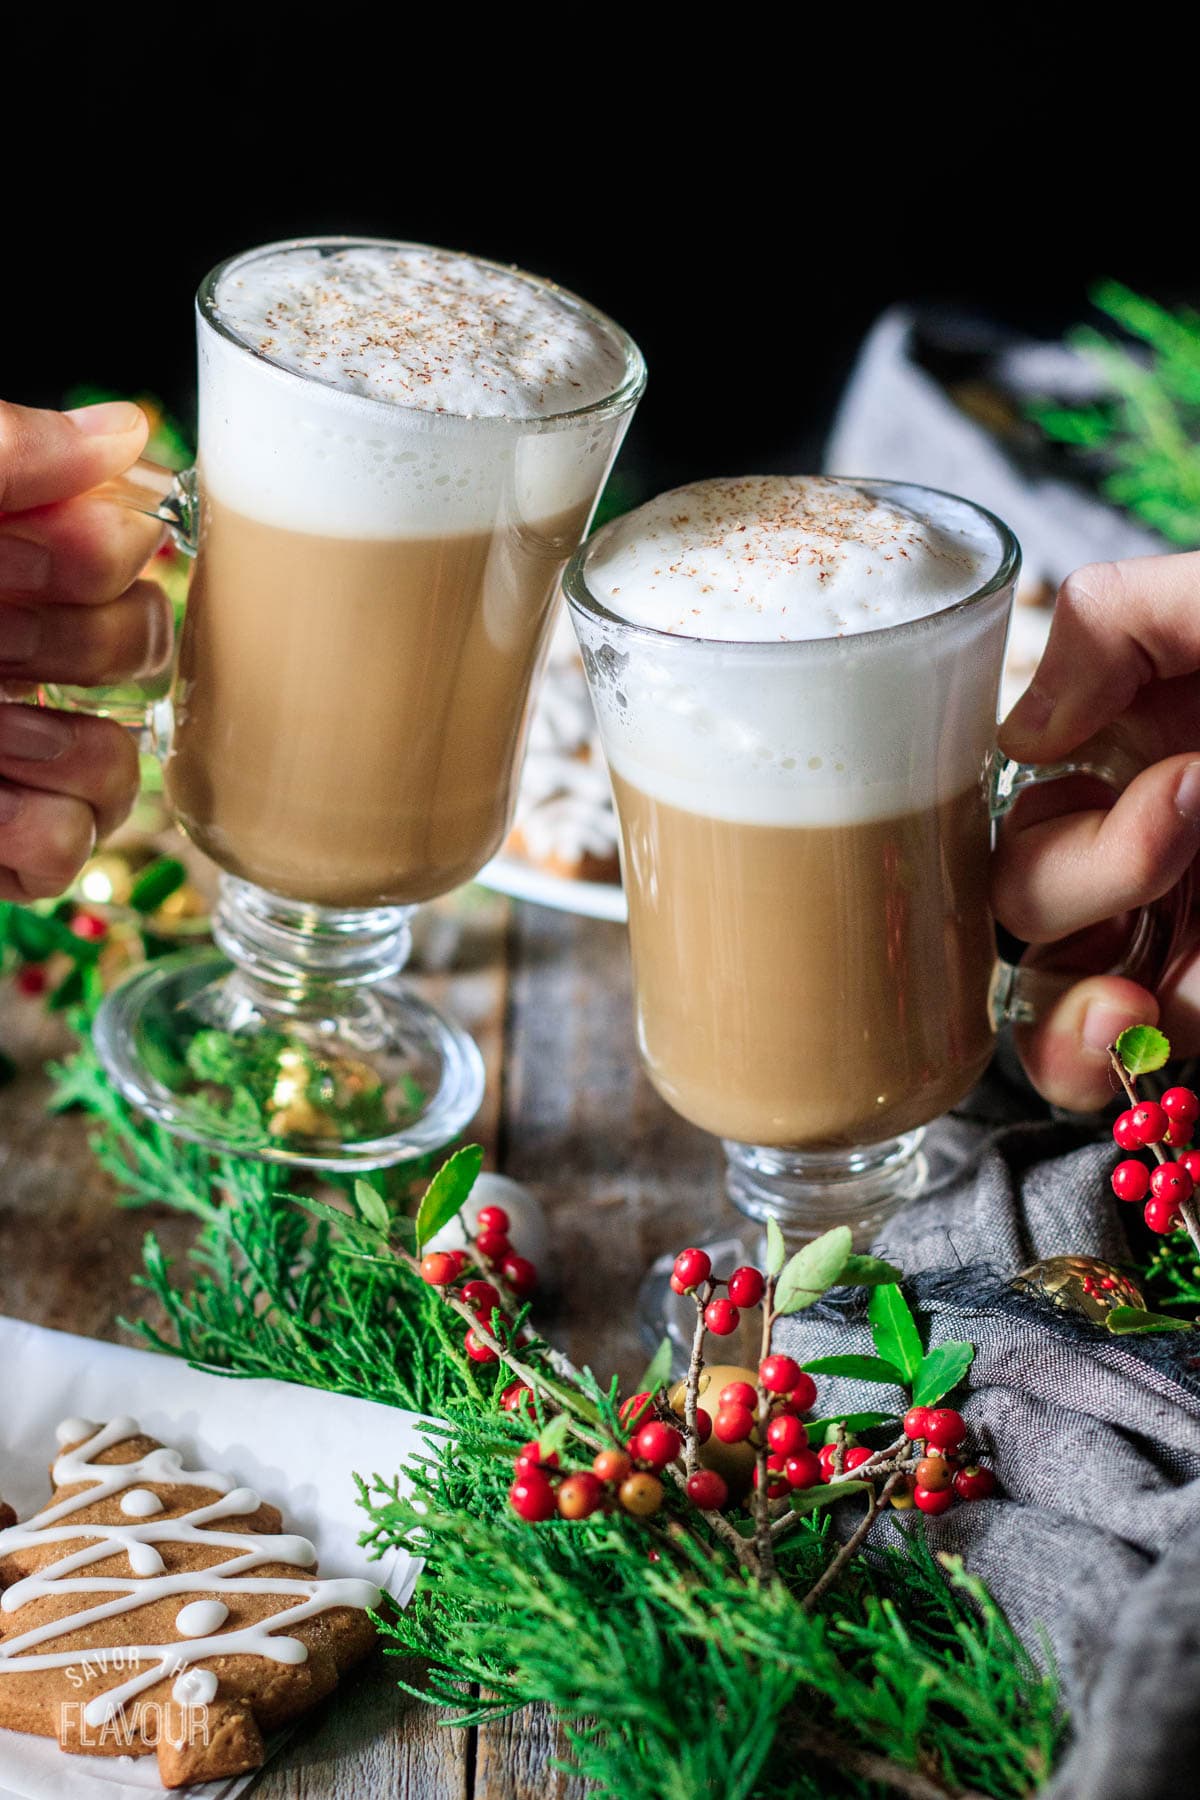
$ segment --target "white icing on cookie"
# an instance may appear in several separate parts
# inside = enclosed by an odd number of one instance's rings
[[[61,1446],[87,1439],[94,1435],[98,1428],[95,1422],[78,1417],[70,1417],[60,1422],[55,1431],[56,1442]]]
[[[164,1508],[162,1500],[149,1489],[132,1489],[121,1498],[120,1505],[121,1511],[128,1516],[138,1518],[149,1517],[162,1512]]]
[[[182,1706],[201,1706],[209,1704],[216,1696],[218,1685],[217,1677],[211,1670],[200,1668],[189,1668],[178,1677],[172,1688],[172,1698]]]
[[[309,1654],[304,1641],[276,1632],[340,1605],[367,1610],[379,1604],[380,1588],[367,1581],[253,1577],[250,1570],[275,1563],[311,1570],[317,1559],[313,1545],[304,1537],[203,1529],[223,1519],[252,1515],[262,1504],[257,1493],[214,1471],[185,1471],[179,1451],[159,1447],[133,1463],[103,1464],[95,1461],[104,1451],[141,1433],[133,1418],[121,1417],[104,1426],[86,1426],[92,1436],[56,1460],[52,1475],[57,1488],[80,1486],[83,1491],[0,1533],[0,1555],[57,1544],[78,1546],[0,1593],[0,1611],[10,1613],[43,1596],[88,1595],[80,1611],[61,1615],[0,1644],[0,1675],[66,1667],[82,1660],[152,1665],[89,1701],[83,1713],[89,1727],[100,1728],[141,1692],[176,1673],[207,1674],[187,1666],[212,1655],[257,1655],[279,1664],[302,1664]],[[149,1482],[215,1491],[222,1497],[176,1518],[147,1518],[136,1524],[68,1523],[72,1515]],[[129,1645],[105,1640],[104,1622],[174,1595],[202,1597],[182,1606],[176,1621],[191,1618],[199,1630],[187,1643]],[[226,1620],[229,1610],[211,1594],[214,1586],[228,1593],[252,1593],[294,1597],[295,1603],[257,1623],[220,1633],[213,1608]],[[168,1574],[155,1544],[224,1548],[234,1553],[225,1561],[199,1570]],[[135,1578],[79,1573],[124,1552]],[[63,1652],[38,1647],[97,1626],[96,1640]],[[71,1419],[60,1428],[60,1442],[69,1443],[81,1421]]]
[[[215,1599],[193,1601],[182,1608],[175,1619],[175,1628],[184,1638],[194,1638],[211,1635],[221,1627],[229,1617],[229,1608],[221,1601]]]

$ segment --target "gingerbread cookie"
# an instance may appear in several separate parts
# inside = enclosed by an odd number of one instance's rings
[[[65,1751],[122,1755],[157,1753],[160,1777],[167,1788],[243,1773],[263,1762],[265,1737],[322,1698],[371,1646],[375,1632],[367,1613],[380,1599],[380,1590],[365,1580],[318,1580],[315,1551],[306,1538],[282,1533],[280,1512],[220,1472],[185,1470],[180,1453],[141,1433],[135,1420],[122,1416],[103,1426],[72,1418],[57,1428],[62,1451],[52,1466],[53,1498],[34,1518],[0,1528],[0,1726],[57,1738]]]

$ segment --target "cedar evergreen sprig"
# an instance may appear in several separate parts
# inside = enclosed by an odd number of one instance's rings
[[[1200,545],[1200,314],[1188,306],[1169,310],[1109,279],[1091,290],[1091,302],[1145,348],[1141,356],[1100,331],[1081,326],[1068,336],[1068,342],[1098,369],[1110,391],[1109,397],[1088,405],[1070,407],[1042,400],[1029,409],[1046,436],[1098,461],[1105,472],[1100,482],[1102,492],[1183,549]]]
[[[510,1372],[465,1358],[460,1320],[406,1262],[407,1228],[376,1186],[358,1183],[355,1213],[286,1195],[287,1170],[244,1157],[210,1158],[128,1111],[85,1044],[59,1074],[60,1094],[91,1114],[96,1152],[131,1206],[161,1203],[196,1219],[199,1233],[185,1268],[174,1267],[150,1232],[141,1284],[161,1304],[167,1325],[133,1324],[150,1345],[227,1374],[265,1375],[354,1394],[436,1416],[428,1454],[409,1471],[411,1494],[388,1469],[360,1484],[373,1548],[416,1543],[428,1569],[412,1607],[382,1626],[392,1649],[427,1661],[423,1699],[448,1700],[464,1719],[492,1717],[534,1702],[553,1706],[564,1724],[570,1764],[604,1795],[653,1800],[751,1800],[844,1795],[860,1800],[888,1791],[934,1800],[956,1795],[1018,1796],[1033,1792],[1051,1767],[1063,1726],[1056,1679],[1039,1671],[985,1591],[952,1567],[948,1586],[917,1529],[900,1544],[855,1557],[808,1611],[800,1604],[840,1556],[825,1513],[794,1515],[776,1548],[778,1579],[762,1585],[748,1576],[678,1492],[653,1521],[602,1516],[530,1529],[505,1504],[513,1457],[532,1427],[496,1405]],[[572,1420],[613,1434],[619,1427],[619,1391],[582,1370],[567,1382],[550,1349],[535,1338],[517,1353],[540,1369],[535,1428],[542,1432],[566,1395]],[[445,1206],[460,1203],[458,1168],[432,1182],[421,1235]],[[903,1357],[886,1333],[908,1329],[872,1300],[879,1363]],[[834,1433],[887,1423],[887,1413],[824,1422]]]

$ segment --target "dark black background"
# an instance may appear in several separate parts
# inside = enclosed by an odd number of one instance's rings
[[[641,342],[651,383],[621,458],[629,498],[706,473],[813,467],[856,347],[876,314],[898,299],[942,300],[1051,335],[1085,314],[1088,282],[1108,273],[1165,299],[1200,295],[1200,267],[1187,170],[1164,147],[1171,100],[1149,91],[1135,120],[1127,91],[1108,97],[1082,72],[998,63],[962,46],[948,76],[914,86],[877,35],[881,13],[847,16],[836,35],[836,62],[802,29],[764,34],[763,14],[720,14],[725,33],[688,64],[599,32],[569,50],[530,31],[531,14],[506,15],[517,37],[502,50],[477,37],[483,15],[447,12],[430,48],[376,39],[365,14],[299,11],[239,32],[200,53],[101,48],[64,82],[57,49],[48,66],[10,58],[25,79],[0,122],[4,173],[0,203],[8,272],[0,288],[0,396],[47,406],[75,382],[158,395],[186,421],[193,405],[191,296],[204,271],[231,252],[280,237],[336,232],[408,237],[476,251],[554,277],[611,313]],[[289,21],[304,20],[304,55],[289,60],[278,47]],[[551,15],[582,30],[588,14]],[[454,60],[466,50],[465,86]]]

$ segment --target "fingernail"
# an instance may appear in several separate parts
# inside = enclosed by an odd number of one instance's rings
[[[16,605],[0,603],[0,665],[20,665],[31,661],[38,649],[41,638],[41,624],[38,614],[33,610]]]
[[[51,556],[46,546],[29,539],[13,535],[0,535],[0,589],[12,592],[33,592],[45,587],[49,580]]]
[[[75,736],[70,718],[51,710],[28,706],[11,706],[0,709],[0,754],[23,760],[43,762],[51,760],[63,754],[71,745]]]
[[[1031,685],[1021,697],[1006,718],[1003,728],[1005,732],[1014,732],[1026,737],[1035,738],[1045,729],[1052,715],[1056,703],[1053,697],[1035,685]]]
[[[1188,763],[1181,774],[1175,792],[1175,803],[1177,811],[1189,820],[1200,822],[1200,761]]]
[[[0,783],[0,824],[12,823],[23,809],[25,802],[25,795],[22,791]]]
[[[83,435],[90,437],[121,435],[132,431],[142,422],[143,416],[139,407],[128,401],[107,401],[85,407],[68,410],[66,415]]]
[[[1091,1002],[1086,1009],[1081,1027],[1081,1044],[1086,1050],[1105,1055],[1121,1032],[1131,1025],[1145,1022],[1125,1008],[1117,1007],[1103,1001],[1096,1000]]]

